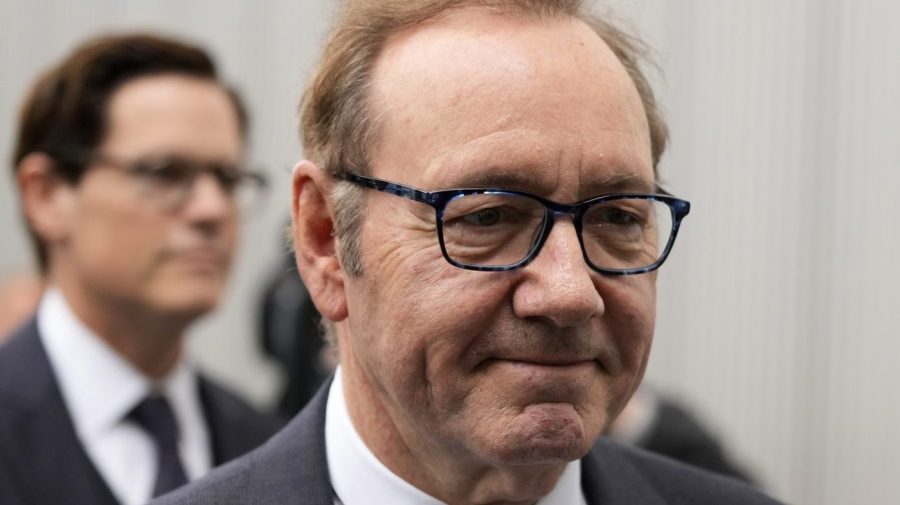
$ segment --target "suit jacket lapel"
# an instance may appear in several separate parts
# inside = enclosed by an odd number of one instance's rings
[[[249,489],[248,496],[254,496],[254,505],[334,505],[334,495],[329,476],[325,446],[325,416],[328,391],[332,382],[330,378],[304,409],[283,429],[254,454],[245,482]]]
[[[79,440],[57,384],[48,358],[39,338],[36,321],[34,319],[13,336],[6,351],[17,355],[8,366],[14,367],[9,376],[20,378],[14,396],[15,407],[10,404],[7,416],[9,443],[14,446],[9,463],[19,471],[14,479],[28,487],[24,495],[28,502],[43,503],[87,503],[101,505],[117,505],[117,501],[87,455]]]
[[[582,460],[582,486],[588,505],[629,505],[633,504],[650,505],[665,505],[666,501],[658,494],[638,469],[615,448],[608,440],[601,438],[592,449]]]
[[[229,422],[229,414],[224,411],[224,407],[215,398],[215,393],[204,379],[198,378],[199,394],[209,432],[213,465],[218,466],[247,452],[246,448],[241,447],[238,441],[242,440],[244,435],[236,424]]]
[[[283,423],[278,419],[260,414],[231,394],[206,379],[201,375],[198,379],[199,398],[202,406],[210,440],[210,446],[213,463],[217,466],[232,460],[249,452],[262,444],[282,427]]]

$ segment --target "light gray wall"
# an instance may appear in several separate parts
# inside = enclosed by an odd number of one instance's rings
[[[900,181],[900,41],[894,22],[900,15],[900,3],[887,1],[811,0],[702,1],[653,2],[665,20],[655,36],[666,74],[664,101],[670,111],[674,143],[664,169],[677,192],[690,198],[695,205],[673,261],[661,275],[658,332],[650,373],[653,382],[681,392],[725,433],[769,486],[791,502],[813,504],[900,503],[900,488],[895,481],[900,467],[900,403],[897,396],[900,312],[896,292],[900,268],[893,255],[900,244],[900,208],[895,193]]]
[[[900,403],[897,399],[900,313],[894,287],[900,284],[900,267],[892,254],[900,247],[898,189],[900,180],[900,33],[893,25],[900,16],[900,3],[884,0],[614,0],[608,7],[643,33],[655,48],[663,74],[655,79],[672,127],[673,143],[661,170],[672,191],[694,203],[673,256],[660,274],[658,331],[648,376],[657,388],[675,394],[698,410],[774,494],[790,503],[824,505],[900,502],[896,479],[900,461]],[[9,160],[15,110],[29,82],[39,70],[62,56],[76,41],[100,31],[149,28],[190,37],[212,49],[226,73],[243,91],[253,112],[252,156],[269,167],[276,184],[268,208],[248,224],[231,291],[224,307],[197,327],[190,347],[201,364],[261,404],[273,399],[279,378],[255,348],[255,313],[260,281],[277,260],[279,232],[288,209],[288,169],[299,157],[294,108],[302,82],[313,64],[333,5],[330,1],[150,0],[30,1],[0,0],[0,117],[0,159]],[[8,176],[0,180],[0,272],[29,265],[31,260]]]

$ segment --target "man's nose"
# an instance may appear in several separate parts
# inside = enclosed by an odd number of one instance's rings
[[[521,271],[526,278],[517,286],[513,301],[513,310],[519,318],[540,318],[550,321],[558,327],[576,327],[587,323],[592,317],[602,315],[605,309],[603,299],[594,283],[593,272],[585,261],[579,241],[572,222],[568,220],[559,220],[555,224],[550,234],[536,258]]]

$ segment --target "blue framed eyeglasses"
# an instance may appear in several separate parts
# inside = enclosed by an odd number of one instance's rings
[[[546,241],[558,217],[571,216],[586,262],[594,271],[608,275],[630,275],[650,272],[660,267],[670,253],[682,220],[690,212],[690,202],[668,195],[619,193],[594,197],[572,204],[561,204],[526,192],[500,189],[455,189],[430,192],[392,182],[346,172],[340,178],[356,185],[427,204],[435,209],[437,234],[444,259],[458,268],[481,271],[507,271],[523,267],[535,258]]]

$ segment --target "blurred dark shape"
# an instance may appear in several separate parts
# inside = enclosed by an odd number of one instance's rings
[[[293,417],[310,400],[321,384],[332,372],[337,358],[331,359],[332,353],[322,336],[319,327],[321,317],[315,307],[297,271],[293,253],[286,253],[280,264],[272,274],[265,287],[260,313],[260,324],[263,349],[279,363],[286,375],[285,387],[277,408],[279,414],[286,418]]]
[[[750,483],[754,483],[752,476],[739,464],[730,457],[722,441],[707,426],[703,424],[695,413],[672,397],[663,394],[643,383],[635,393],[622,413],[608,429],[607,436],[683,462],[704,469]]]

